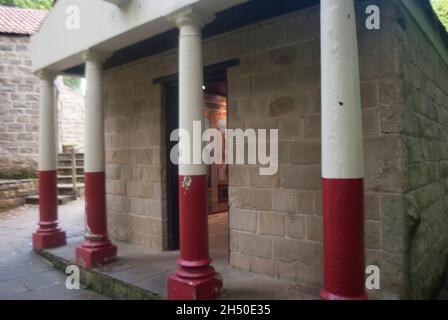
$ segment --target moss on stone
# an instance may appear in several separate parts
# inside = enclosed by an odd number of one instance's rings
[[[35,179],[37,178],[37,174],[34,170],[28,169],[21,169],[23,170],[5,171],[0,171],[0,179],[11,180],[31,179]]]

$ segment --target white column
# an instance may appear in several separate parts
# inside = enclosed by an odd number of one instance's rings
[[[168,299],[199,300],[216,298],[222,292],[222,279],[210,265],[212,260],[209,258],[208,241],[207,199],[206,195],[207,185],[207,169],[201,158],[202,142],[202,126],[204,104],[203,93],[203,73],[201,28],[207,23],[213,20],[213,16],[204,12],[196,7],[191,6],[174,13],[171,18],[180,30],[179,47],[179,118],[180,128],[188,132],[190,139],[190,144],[186,138],[181,136],[179,147],[183,150],[190,149],[190,163],[181,163],[186,160],[181,153],[179,169],[179,204],[180,226],[180,256],[177,262],[179,266],[175,274],[170,275],[168,281]],[[198,124],[201,130],[192,130]]]
[[[361,104],[357,37],[356,28],[356,20],[353,0],[321,0],[321,45],[322,63],[321,67],[322,73],[322,155],[323,177],[328,178],[360,178],[364,177],[363,156],[362,115]]]
[[[40,71],[36,74],[40,79],[40,89],[39,112],[39,160],[38,167],[39,171],[52,171],[57,169],[57,119],[56,115],[55,88],[54,82],[56,75],[53,73],[45,71]]]
[[[364,285],[364,220],[363,216],[364,194],[363,134],[356,21],[354,0],[321,0],[322,108],[322,152],[324,249],[324,287],[320,294],[323,299],[334,300],[358,300],[367,298]]]
[[[85,61],[86,95],[85,133],[85,172],[104,172],[105,168],[105,145],[104,122],[104,115],[102,77],[103,76],[102,65],[109,55],[108,54],[88,51],[81,55]]]
[[[179,43],[179,124],[180,128],[185,130],[189,133],[190,141],[186,139],[181,139],[179,146],[181,150],[190,150],[190,164],[180,163],[179,168],[179,175],[184,176],[190,176],[205,175],[207,171],[206,165],[200,160],[200,164],[196,163],[197,157],[201,157],[202,143],[202,135],[193,135],[193,126],[194,122],[203,124],[203,110],[204,106],[203,87],[202,37],[201,32],[202,27],[213,20],[214,16],[208,14],[193,7],[189,7],[176,14],[173,19],[180,30]]]
[[[102,79],[103,76],[102,65],[108,56],[103,53],[88,51],[81,55],[85,61],[85,73],[87,85],[86,96],[85,135],[85,185],[86,219],[85,242],[76,248],[76,255],[77,263],[87,268],[93,266],[106,264],[112,261],[117,256],[117,247],[109,241],[107,231],[106,196],[105,167],[105,143],[104,120],[103,92]]]
[[[37,250],[56,247],[64,245],[66,242],[65,232],[58,227],[58,203],[57,180],[57,130],[56,107],[56,95],[54,82],[55,74],[43,70],[36,73],[40,80],[39,124],[39,161],[38,165],[39,185],[39,227],[33,235],[33,247]]]

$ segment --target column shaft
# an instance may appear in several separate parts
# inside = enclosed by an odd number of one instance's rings
[[[102,67],[101,63],[94,60],[86,60],[86,72],[87,88],[86,97],[85,148],[85,169],[86,191],[86,208],[87,214],[86,225],[87,231],[98,239],[103,239],[107,238],[105,182],[105,145],[104,122],[104,110],[102,98]]]
[[[322,98],[322,149],[323,183],[324,239],[324,288],[321,293],[322,298],[332,300],[366,299],[364,280],[364,232],[363,201],[364,197],[363,182],[364,173],[363,162],[363,138],[358,53],[354,0],[321,0]]]
[[[168,299],[202,300],[216,298],[222,290],[222,279],[210,265],[211,261],[209,256],[208,237],[207,192],[207,172],[205,164],[199,159],[199,164],[194,159],[195,155],[201,154],[202,146],[202,135],[193,135],[193,127],[195,121],[202,123],[204,102],[203,97],[203,73],[201,28],[203,24],[203,16],[194,11],[189,11],[179,15],[176,19],[176,24],[180,28],[179,49],[179,118],[180,128],[189,133],[191,144],[184,144],[187,139],[180,139],[180,149],[190,148],[191,162],[185,164],[186,160],[181,154],[179,169],[180,250],[180,257],[177,262],[179,266],[175,274],[171,275],[168,280]]]
[[[207,207],[206,199],[207,185],[207,172],[205,164],[186,164],[181,162],[179,166],[180,224],[180,257],[184,264],[190,264],[208,258]],[[194,120],[202,124],[203,116],[203,73],[201,31],[199,25],[187,24],[180,27],[179,50],[179,127],[189,132],[191,144],[187,146],[182,144],[187,139],[181,139],[180,146],[181,150],[190,147],[190,161],[193,161],[193,156],[197,154],[197,147],[202,147],[202,136],[193,136],[193,126]],[[206,266],[211,261],[207,260]]]
[[[37,250],[65,245],[66,241],[65,233],[58,226],[58,203],[57,180],[57,138],[55,98],[54,75],[43,72],[37,73],[40,78],[40,86],[39,121],[39,167],[38,171],[39,181],[39,227],[33,235],[33,247]]]
[[[115,258],[117,253],[117,248],[109,241],[107,231],[106,200],[105,173],[105,148],[104,125],[104,116],[102,84],[102,60],[99,56],[89,53],[84,55],[86,62],[86,80],[87,84],[86,101],[85,142],[85,179],[86,223],[85,240],[83,244],[76,249],[77,263],[86,267],[106,264]]]

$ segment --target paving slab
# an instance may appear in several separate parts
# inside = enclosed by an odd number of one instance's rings
[[[17,211],[0,215],[0,295],[0,299],[108,299],[167,299],[166,285],[169,274],[175,271],[179,252],[162,252],[145,249],[119,241],[113,241],[118,248],[118,258],[111,264],[97,268],[85,270],[81,268],[81,280],[85,286],[80,290],[66,290],[65,285],[65,276],[63,272],[68,265],[75,264],[75,248],[83,242],[84,219],[84,200],[81,199],[59,207],[59,223],[67,235],[67,246],[37,252],[42,258],[33,253],[30,238],[36,227],[37,215],[37,207],[29,206]],[[229,250],[228,245],[228,213],[222,213],[209,216],[210,251],[214,260],[213,265],[224,279],[224,291],[220,299],[250,300],[269,299],[318,299],[318,289],[302,287],[295,283],[236,269],[229,266],[228,261]],[[40,273],[38,278],[33,276]]]
[[[130,299],[134,298],[165,299],[167,295],[166,288],[167,278],[176,268],[177,251],[165,252],[145,249],[119,241],[113,241],[118,248],[118,258],[111,264],[86,271],[86,275],[83,277],[90,287],[98,287],[101,293],[115,299]],[[209,216],[210,251],[214,261],[213,266],[222,276],[224,280],[224,291],[221,299],[318,299],[318,289],[297,287],[295,283],[236,269],[229,266],[228,261],[229,250],[227,233],[228,225],[227,213],[222,213]],[[74,264],[75,258],[74,254],[76,246],[83,242],[82,231],[79,227],[84,216],[78,215],[79,221],[76,221],[74,213],[71,217],[71,224],[77,227],[78,232],[74,232],[74,228],[68,223],[64,224],[71,235],[65,247],[47,250],[41,253],[47,258],[63,266],[70,264]],[[140,292],[135,290],[143,290],[143,297]],[[98,283],[103,283],[101,288]]]
[[[65,285],[66,275],[55,268],[50,262],[33,252],[31,240],[31,236],[37,227],[38,207],[26,205],[21,207],[0,213],[0,299],[5,300],[58,300],[62,299],[79,300],[100,300],[108,298],[85,288],[78,290],[68,290]],[[73,214],[80,215],[83,206],[82,201],[59,207],[64,226],[71,230],[68,234],[78,234],[83,226],[79,222],[79,217],[73,218]],[[58,249],[61,254],[69,255],[65,247]],[[74,237],[68,241],[73,242],[81,241],[82,237]]]

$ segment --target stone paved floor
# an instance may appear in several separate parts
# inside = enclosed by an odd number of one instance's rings
[[[106,298],[92,291],[84,289],[78,290],[70,290],[66,289],[65,284],[66,276],[61,272],[54,269],[52,265],[42,258],[32,252],[31,235],[36,227],[37,215],[37,207],[33,206],[25,206],[20,208],[0,213],[0,299],[35,299],[44,300],[65,299],[74,300],[85,299],[94,300]],[[60,211],[66,225],[72,225],[73,212],[78,212],[82,207],[79,202],[61,207]],[[73,227],[74,231],[83,226],[77,226],[74,222]]]
[[[221,299],[236,299],[240,300],[257,299],[318,299],[318,290],[313,288],[304,288],[290,282],[231,268],[228,264],[228,250],[227,213],[209,216],[210,249],[214,267],[224,278],[224,293]],[[175,270],[178,252],[158,252],[144,249],[121,242],[113,241],[118,247],[119,258],[116,262],[98,269],[101,272],[113,278],[124,281],[133,285],[158,294],[163,298],[166,298],[166,283],[168,275]],[[16,218],[10,217],[0,220],[0,239],[9,240],[12,233],[16,239],[15,246],[26,254],[28,261],[37,264],[30,265],[29,269],[36,269],[36,273],[41,272],[39,268],[43,268],[57,278],[58,271],[54,271],[39,258],[30,252],[31,248],[29,237],[35,225],[37,211],[37,207],[30,207],[23,210]],[[68,237],[66,246],[49,250],[47,252],[70,261],[74,261],[74,249],[82,240],[84,202],[79,200],[60,207],[60,218],[61,225],[67,233]],[[5,281],[1,280],[4,276],[0,272],[0,299],[3,290],[10,291],[7,286],[14,287],[16,293],[10,297],[20,297],[30,291],[19,277],[9,284]],[[89,298],[89,292],[85,290],[72,298]],[[12,262],[23,266],[25,262],[16,262],[10,257],[9,270]],[[93,298],[101,298],[101,296],[92,294]],[[0,250],[8,252],[8,246]],[[48,296],[52,290],[47,286]],[[55,282],[60,282],[63,278],[59,277]],[[1,289],[3,281],[6,289]],[[55,291],[58,285],[54,285]],[[22,275],[28,273],[23,271]]]

